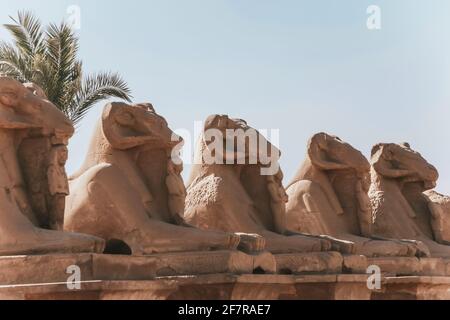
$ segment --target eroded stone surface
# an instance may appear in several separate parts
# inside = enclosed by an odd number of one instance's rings
[[[69,183],[64,168],[67,158],[67,143],[73,132],[73,125],[46,97],[44,91],[34,84],[22,84],[12,79],[0,77],[0,254],[0,299],[268,299],[450,299],[450,246],[450,199],[432,190],[438,177],[437,170],[407,144],[378,144],[372,151],[371,183],[368,197],[370,165],[361,153],[338,138],[324,133],[316,134],[309,143],[307,157],[287,191],[283,187],[283,173],[280,168],[268,174],[261,173],[278,162],[279,151],[243,120],[217,114],[208,118],[196,154],[201,164],[194,166],[187,191],[181,177],[183,167],[178,155],[182,140],[170,130],[165,119],[157,114],[151,104],[107,104],[97,126],[85,162]],[[211,129],[221,132],[225,147],[231,138],[225,132],[231,129],[256,134],[259,143],[256,147],[248,143],[244,152],[225,148],[214,150],[223,162],[211,163],[204,161],[205,153],[211,152],[212,145],[206,134]],[[379,266],[382,274],[382,289],[368,290],[366,270],[369,265]],[[82,290],[69,290],[66,282],[74,270],[80,270]],[[260,146],[277,156],[268,163],[261,160]],[[230,157],[243,163],[224,164]],[[244,162],[256,157],[256,163]]]
[[[373,238],[372,225],[373,227],[371,203],[367,194],[370,183],[370,165],[366,158],[349,144],[334,136],[324,133],[318,133],[311,138],[308,145],[306,158],[292,181],[287,188],[289,199],[286,210],[286,221],[288,229],[318,235],[327,235],[334,238],[333,245],[342,252],[347,253],[362,254],[368,256],[413,256],[420,253],[413,243],[407,244],[397,240],[386,241],[380,238]]]
[[[70,267],[76,266],[79,270],[82,281],[103,280],[147,280],[165,276],[189,276],[203,274],[214,274],[227,273],[234,274],[275,273],[277,269],[275,257],[269,253],[265,253],[254,255],[248,255],[239,251],[213,251],[209,252],[192,252],[159,254],[144,256],[132,256],[97,254],[71,254],[0,257],[0,285],[19,285],[39,283],[49,283],[66,282],[73,271]]]
[[[278,272],[284,274],[300,274],[304,273],[314,274],[321,273],[326,274],[328,273],[333,274],[342,273],[343,258],[338,252],[323,252],[321,253],[307,253],[285,254],[276,254],[275,257],[277,264]]]
[[[95,281],[82,284],[81,290],[68,290],[66,286],[61,284],[53,284],[21,287],[13,286],[0,287],[0,299],[80,299],[103,300],[115,299],[124,300],[207,300],[261,300],[294,299],[308,300],[313,299],[370,299],[370,292],[365,286],[365,278],[357,279],[338,279],[334,276],[323,275],[313,276],[253,275],[240,275],[218,274],[186,277],[170,277],[144,281]]]
[[[104,243],[102,239],[86,235],[57,231],[62,228],[65,196],[68,192],[64,165],[67,158],[67,144],[74,131],[71,121],[45,97],[42,89],[32,84],[21,85],[18,81],[0,76],[0,255],[8,255],[83,252],[103,252]]]
[[[343,271],[346,273],[363,274],[367,272],[368,264],[368,260],[366,256],[360,255],[343,255]]]
[[[84,280],[93,280],[93,272],[92,265],[93,261],[92,254],[86,253],[84,254],[56,254],[25,256],[14,256],[0,257],[0,286],[9,285],[22,285],[38,283],[47,283],[66,282],[70,276],[67,272],[68,266],[78,266]]]
[[[387,258],[383,257],[378,258],[368,258],[368,265],[379,266],[381,273],[395,276],[396,275],[401,276],[420,275],[421,271],[421,267],[419,258],[413,257],[389,257]]]
[[[431,225],[435,241],[441,244],[450,245],[450,197],[440,194],[432,190],[428,190],[424,194],[428,202],[428,207],[430,211],[431,215]]]
[[[414,239],[422,242],[433,257],[448,257],[450,253],[450,246],[439,244],[435,240],[432,224],[432,213],[429,209],[429,201],[423,192],[435,188],[438,175],[436,168],[427,162],[418,152],[413,150],[408,144],[381,143],[373,147],[371,160],[372,166],[371,172],[372,180],[369,195],[371,200],[374,217],[374,233],[386,237],[398,239]]]
[[[285,234],[284,217],[284,204],[287,199],[281,184],[282,173],[279,169],[268,175],[264,175],[258,146],[265,150],[269,150],[272,156],[280,152],[254,129],[247,125],[246,121],[239,119],[232,119],[224,115],[213,115],[206,120],[203,132],[198,144],[195,157],[198,164],[194,165],[188,185],[188,192],[184,217],[187,222],[203,229],[254,234],[262,236],[265,240],[266,249],[273,253],[311,252],[331,249],[329,241],[315,237],[300,235],[291,235]],[[229,150],[225,147],[234,143],[235,137],[229,134],[230,130],[234,133],[240,132],[244,135],[253,136],[257,139],[256,144],[252,144],[246,140],[245,150]],[[223,143],[218,146],[210,136],[211,131],[221,134],[218,138]],[[227,163],[227,159],[236,159],[231,163]],[[253,164],[250,159],[257,160]],[[259,246],[253,245],[254,249]]]
[[[180,225],[183,208],[185,190],[180,177],[181,164],[174,162],[182,140],[172,132],[165,119],[157,114],[151,104],[128,105],[123,103],[111,103],[106,106],[94,132],[86,159],[82,167],[71,179],[70,185],[71,193],[67,200],[65,219],[65,230],[76,231],[99,236],[107,241],[106,252],[139,255],[157,253],[235,249],[239,242],[239,236],[229,233],[200,230],[189,226]]]
[[[49,299],[129,300],[204,300],[274,300],[278,299],[301,300],[310,300],[314,299],[325,300],[382,300],[409,299],[413,300],[450,299],[450,277],[422,277],[418,276],[382,278],[382,284],[380,290],[368,290],[366,282],[368,276],[346,275],[305,275],[301,276],[287,275],[242,275],[218,274],[186,277],[171,277],[142,281],[94,281],[81,284],[81,290],[69,290],[65,284],[52,284],[28,286],[0,286],[0,299],[24,299],[28,300],[43,299]]]
[[[388,277],[383,280],[382,290],[372,291],[372,300],[450,300],[450,277],[413,277]]]

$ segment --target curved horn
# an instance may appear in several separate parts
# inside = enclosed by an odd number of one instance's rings
[[[102,126],[104,135],[113,148],[121,150],[129,149],[146,143],[151,140],[149,136],[138,135],[132,128],[133,123],[134,125],[135,119],[133,113],[127,110],[130,106],[124,103],[110,103],[105,108],[102,117]]]
[[[312,164],[318,167],[323,170],[342,169],[347,167],[346,165],[333,161],[325,159],[326,155],[325,153],[327,149],[327,144],[328,134],[324,133],[318,133],[312,137],[309,143],[307,152]]]
[[[211,129],[216,129],[220,130],[225,129],[223,124],[224,124],[223,118],[225,118],[225,116],[228,120],[228,116],[224,115],[222,115],[214,114],[214,115],[207,116],[209,117],[205,120],[204,127],[204,131]]]
[[[239,157],[246,156],[244,155],[237,154],[234,149],[228,151],[227,147],[232,146],[236,147],[233,144],[229,144],[227,139],[230,138],[234,139],[234,137],[227,136],[227,130],[230,129],[232,130],[238,128],[235,120],[230,119],[228,115],[222,115],[214,114],[216,115],[211,115],[205,120],[204,129],[202,136],[206,147],[205,151],[208,150],[210,156],[213,154],[214,149],[214,154],[213,158],[221,164],[221,160],[226,162],[228,158],[234,161]],[[218,140],[215,139],[220,139],[220,143]]]
[[[20,95],[23,88],[22,84],[15,80],[8,78],[4,77],[0,77],[0,128],[11,129],[24,129],[28,128],[39,127],[35,124],[34,124],[27,119],[26,115],[15,112],[18,110],[20,102]]]
[[[391,178],[398,178],[410,175],[412,173],[408,170],[398,169],[392,167],[391,161],[393,157],[391,148],[389,148],[390,144],[385,144],[381,143],[376,145],[372,148],[372,160],[371,158],[372,165],[376,172],[383,176]]]

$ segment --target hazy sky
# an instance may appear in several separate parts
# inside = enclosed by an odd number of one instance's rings
[[[184,128],[193,131],[194,121],[203,121],[209,114],[220,113],[245,119],[255,128],[280,129],[280,147],[283,152],[281,164],[288,182],[303,159],[308,138],[316,132],[325,131],[339,136],[369,156],[371,147],[378,142],[408,142],[438,168],[441,176],[437,186],[440,191],[450,195],[450,0],[370,0],[315,1],[235,0],[146,1],[136,0],[121,1],[107,0],[83,1],[39,0],[0,0],[0,24],[8,22],[8,15],[15,15],[18,9],[30,9],[45,22],[58,22],[68,17],[67,7],[77,4],[81,10],[80,54],[87,72],[109,70],[120,72],[129,83],[136,102],[152,102],[159,113],[164,115],[173,129]],[[70,144],[70,156],[67,167],[69,172],[76,171],[84,158],[93,127],[101,112],[103,104],[95,107],[84,120]],[[366,25],[368,5],[381,7],[381,30],[369,30]],[[0,38],[7,38],[5,31],[0,29]]]

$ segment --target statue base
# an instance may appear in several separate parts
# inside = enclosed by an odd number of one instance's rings
[[[383,278],[380,290],[370,290],[367,286],[367,275],[248,275],[212,274],[208,275],[161,277],[151,280],[134,280],[121,281],[97,280],[82,282],[79,289],[69,289],[66,283],[47,283],[0,286],[0,299],[5,300],[11,299],[20,300],[124,300],[371,300],[386,300],[407,299],[411,300],[450,299],[450,277],[432,277],[420,276]]]
[[[237,251],[217,251],[162,254],[146,256],[131,256],[88,254],[66,254],[56,255],[0,257],[0,299],[76,299],[101,300],[105,299],[178,300],[200,300],[204,299],[223,300],[261,300],[288,299],[309,300],[313,299],[328,300],[413,299],[450,299],[450,277],[431,274],[447,272],[445,260],[439,259],[416,259],[421,267],[420,272],[430,272],[427,276],[394,276],[385,271],[394,265],[392,258],[386,259],[379,258],[366,260],[360,256],[341,256],[335,253],[297,254],[273,255],[269,253],[250,255]],[[382,270],[380,277],[381,287],[370,290],[368,284],[368,274],[363,273],[365,265],[379,263]],[[411,262],[407,257],[398,264],[402,267]],[[412,265],[411,270],[416,270],[417,263]],[[354,274],[340,274],[352,270]]]
[[[381,257],[379,258],[368,258],[368,264],[380,267],[382,273],[392,276],[450,276],[450,259],[442,258],[427,258],[405,257]]]

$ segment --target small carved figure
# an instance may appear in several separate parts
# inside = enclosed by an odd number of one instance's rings
[[[289,198],[282,184],[283,178],[283,173],[280,168],[275,175],[271,175],[267,176],[267,188],[268,188],[271,200],[270,203],[272,211],[274,218],[275,230],[279,233],[283,234],[286,230],[286,203],[288,202]]]
[[[433,231],[435,241],[441,244],[450,245],[450,197],[442,195],[435,191],[428,191],[424,193],[426,198],[428,202],[428,207],[431,213],[431,224]]]
[[[183,166],[180,159],[177,164],[170,158],[167,164],[167,169],[166,184],[168,191],[168,200],[169,210],[172,217],[177,224],[182,224],[183,222],[184,207],[185,207],[186,190],[181,174],[183,170]]]
[[[65,201],[66,196],[69,195],[69,188],[67,176],[65,170],[65,165],[68,155],[67,146],[62,145],[52,147],[50,154],[50,162],[47,171],[47,177],[51,199],[50,210],[50,221],[49,223],[51,228],[57,230],[62,230],[63,228]]]

